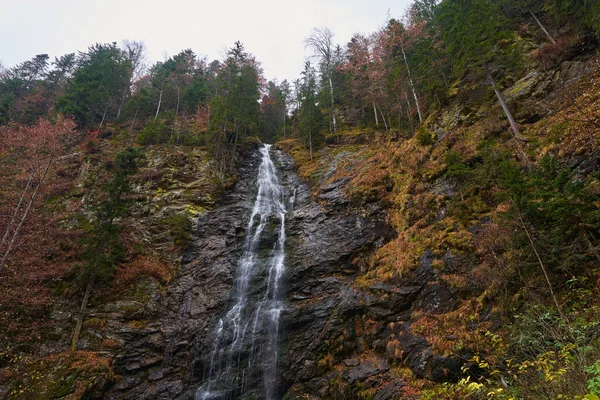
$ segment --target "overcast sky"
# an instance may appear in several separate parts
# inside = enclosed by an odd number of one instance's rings
[[[150,62],[154,62],[176,54],[183,49],[190,48],[199,55],[206,55],[209,60],[222,59],[226,48],[238,40],[261,61],[267,78],[294,79],[299,76],[306,53],[303,42],[313,28],[327,26],[334,32],[336,44],[345,45],[354,32],[371,33],[384,24],[388,13],[393,17],[402,16],[410,0],[302,0],[298,1],[276,0],[166,0],[20,0],[16,1],[0,0],[0,61],[6,68],[45,52],[52,58],[71,52],[84,51],[90,44],[120,41],[124,39],[144,41],[149,51]]]

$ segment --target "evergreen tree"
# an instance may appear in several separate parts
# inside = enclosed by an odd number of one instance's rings
[[[88,48],[87,53],[80,53],[77,62],[77,68],[73,74],[73,78],[68,84],[64,96],[58,99],[56,109],[64,114],[73,116],[80,126],[91,127],[98,123],[100,129],[111,113],[116,113],[118,109],[121,95],[123,91],[129,84],[129,78],[131,63],[114,42],[110,44],[97,44]]]
[[[515,32],[510,30],[509,20],[502,13],[498,3],[490,0],[445,0],[436,9],[436,21],[442,31],[442,37],[449,52],[454,58],[453,68],[455,73],[460,77],[468,71],[484,75],[492,87],[516,138],[524,140],[508,106],[496,82],[497,76],[501,74],[504,69],[514,69],[519,66],[521,59],[521,52],[517,45],[518,41]]]
[[[216,137],[216,144],[215,153],[221,160],[222,171],[227,165],[231,170],[234,164],[238,143],[242,142],[249,133],[256,133],[260,122],[259,102],[262,77],[262,71],[254,58],[245,51],[244,47],[240,42],[236,42],[234,46],[229,49],[227,58],[219,70],[216,79],[216,93],[211,102],[210,130]],[[228,152],[231,159],[228,163],[225,157]]]
[[[262,121],[261,138],[264,141],[272,143],[277,140],[285,123],[287,117],[286,104],[286,95],[284,92],[283,83],[280,87],[276,82],[269,81],[267,85],[266,92],[263,96],[261,102],[261,117]]]
[[[300,107],[298,111],[298,117],[300,133],[304,140],[306,147],[309,149],[311,160],[313,156],[313,148],[323,143],[324,139],[323,135],[321,131],[323,124],[323,116],[317,104],[317,93],[316,72],[313,66],[307,60],[302,75],[302,82],[299,89],[300,103]]]
[[[107,283],[115,273],[116,265],[124,260],[126,253],[119,236],[120,228],[113,221],[125,213],[127,201],[122,197],[130,191],[129,177],[137,171],[138,161],[143,155],[140,150],[129,147],[118,153],[115,158],[113,179],[104,188],[104,199],[94,208],[94,219],[86,229],[86,235],[83,243],[85,247],[83,254],[84,263],[76,268],[77,281],[86,288],[72,342],[72,351],[76,350],[78,340],[90,293],[94,284],[99,283]]]

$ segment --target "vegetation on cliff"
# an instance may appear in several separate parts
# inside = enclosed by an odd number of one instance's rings
[[[352,261],[362,271],[354,286],[368,289],[378,282],[396,287],[429,258],[436,277],[429,284],[451,292],[453,302],[411,313],[410,332],[426,341],[435,355],[459,359],[461,367],[432,383],[431,371],[416,373],[407,360],[399,337],[391,335],[381,349],[373,345],[363,353],[350,355],[366,360],[379,350],[387,359],[394,374],[404,381],[405,398],[597,398],[600,393],[600,306],[598,299],[600,248],[600,117],[599,2],[572,0],[442,0],[415,0],[402,19],[390,19],[374,34],[357,34],[344,46],[335,46],[331,30],[315,29],[305,42],[314,55],[305,65],[301,77],[293,82],[265,82],[259,62],[237,41],[222,61],[207,62],[188,49],[144,70],[144,45],[137,42],[96,44],[78,55],[68,54],[52,62],[43,54],[0,73],[0,234],[4,235],[0,247],[0,342],[9,343],[0,354],[0,395],[16,398],[79,396],[102,390],[116,379],[109,365],[122,340],[104,319],[86,315],[87,303],[111,305],[130,330],[141,329],[148,323],[142,311],[144,303],[171,279],[199,215],[211,207],[234,178],[238,158],[259,140],[273,141],[295,157],[301,175],[314,185],[314,191],[344,178],[348,209],[357,212],[373,204],[383,205],[397,237]],[[335,370],[348,355],[334,348],[317,362],[323,370]],[[372,399],[377,389],[337,383],[338,392]],[[368,319],[357,324],[366,339],[383,327]],[[63,377],[40,391],[31,390],[57,374]]]

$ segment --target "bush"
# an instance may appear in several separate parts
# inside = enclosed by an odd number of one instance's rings
[[[424,127],[420,127],[417,132],[416,137],[418,142],[421,146],[425,146],[432,145],[434,141],[432,133]]]
[[[596,395],[600,395],[600,359],[594,363],[594,364],[590,366],[585,368],[586,372],[591,375],[590,379],[588,381],[588,388],[592,394]]]
[[[572,37],[562,37],[557,39],[556,43],[547,43],[541,46],[536,55],[536,60],[543,69],[551,69],[556,67],[563,61],[569,58],[569,54],[571,50],[571,45]]]
[[[167,126],[164,120],[150,120],[146,125],[137,137],[137,142],[142,145],[157,144],[162,144],[167,143],[171,135],[170,129]]]
[[[461,157],[457,152],[451,150],[446,153],[446,162],[447,166],[446,171],[444,175],[446,178],[453,179],[457,181],[461,182],[465,180],[469,177],[471,170],[468,165],[464,163]]]

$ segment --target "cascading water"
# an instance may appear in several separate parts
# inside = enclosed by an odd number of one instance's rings
[[[242,257],[239,261],[231,308],[218,322],[214,332],[214,339],[212,347],[204,362],[204,379],[196,394],[196,400],[243,398],[249,396],[270,400],[277,398],[277,360],[279,336],[279,320],[282,309],[282,281],[285,259],[285,216],[287,212],[284,199],[284,191],[278,180],[277,171],[270,155],[271,145],[264,145],[260,150],[262,157],[257,180],[258,191],[247,228]],[[289,204],[293,205],[293,197]]]

